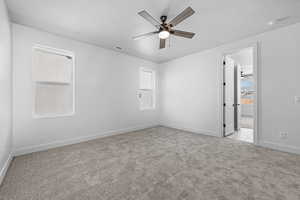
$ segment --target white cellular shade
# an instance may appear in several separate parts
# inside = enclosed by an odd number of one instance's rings
[[[56,115],[62,115],[69,114],[73,112],[73,100],[72,89],[73,88],[68,85],[50,84],[38,84],[40,83],[36,84],[35,109],[36,114],[40,116],[44,116],[45,115],[49,116]]]
[[[33,54],[32,77],[34,85],[35,94],[34,99],[35,102],[34,107],[34,113],[36,117],[54,117],[70,115],[74,113],[74,74],[73,70],[74,62],[74,58],[73,54],[69,53],[63,53],[66,52],[62,50],[58,50],[46,47],[39,47],[34,49]]]
[[[140,73],[140,89],[139,93],[140,107],[141,110],[150,109],[154,109],[155,105],[155,91],[154,93],[155,87],[155,76],[154,71],[149,69],[141,68]]]
[[[37,49],[35,49],[34,56],[32,73],[33,75],[33,81],[40,82],[47,82],[66,83],[70,83],[72,79],[72,65],[73,61],[71,57],[66,56],[48,52]]]
[[[154,80],[153,77],[153,73],[152,71],[142,70],[141,69],[140,80],[140,89],[153,89],[154,84],[153,81]]]

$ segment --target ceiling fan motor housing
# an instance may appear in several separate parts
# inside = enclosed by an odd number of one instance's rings
[[[166,22],[167,18],[168,17],[164,15],[160,17],[161,20],[164,24]]]

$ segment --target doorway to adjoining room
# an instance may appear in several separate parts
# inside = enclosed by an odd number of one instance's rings
[[[255,114],[254,110],[255,100],[255,94],[254,63],[254,50],[252,46],[248,48],[242,49],[230,54],[224,56],[224,60],[223,67],[223,77],[224,81],[223,94],[224,94],[223,101],[224,111],[223,115],[224,137],[238,140],[251,143],[254,143],[254,130]]]

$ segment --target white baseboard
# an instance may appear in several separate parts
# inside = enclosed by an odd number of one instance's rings
[[[14,151],[14,156],[18,156],[35,152],[42,151],[54,148],[68,145],[75,144],[92,140],[100,138],[102,138],[110,136],[117,135],[129,132],[141,130],[143,129],[155,127],[159,125],[160,124],[150,124],[146,125],[142,125],[123,129],[113,130],[96,134],[91,135],[87,136],[79,137],[72,139],[57,141],[49,143],[26,147],[19,148]]]
[[[260,146],[267,148],[269,148],[275,150],[291,153],[300,154],[300,148],[298,147],[286,145],[276,143],[272,142],[267,142],[267,141],[265,142],[260,142],[259,145]]]
[[[218,133],[211,131],[202,129],[198,129],[176,125],[169,123],[154,124],[142,125],[123,129],[113,130],[109,131],[91,135],[65,140],[59,141],[38,145],[28,147],[24,147],[16,149],[10,157],[3,168],[0,173],[0,184],[3,177],[4,179],[3,175],[6,171],[11,161],[13,156],[17,156],[45,150],[58,147],[84,142],[95,139],[102,138],[110,136],[117,135],[133,131],[135,131],[158,126],[163,126],[181,130],[199,134],[211,136],[220,137]],[[300,154],[300,148],[297,147],[284,145],[276,143],[268,142],[261,142],[257,145],[264,147],[269,148],[276,150],[293,153]]]
[[[7,160],[6,161],[3,167],[0,172],[0,187],[4,179],[8,169],[10,165],[13,158],[13,155],[10,153]]]
[[[299,154],[300,154],[300,147],[298,147],[286,145],[270,142],[261,142],[257,145],[259,146],[276,150],[284,152]],[[216,133],[211,131],[200,129],[196,129],[187,127],[183,127],[179,125],[176,125],[168,123],[164,123],[160,122],[161,126],[163,126],[181,130],[195,133],[200,134],[207,135],[211,136],[220,137],[219,134]]]
[[[194,133],[199,134],[218,137],[220,136],[215,132],[208,130],[201,129],[197,129],[189,127],[186,127],[182,126],[169,123],[160,123],[161,126],[169,127],[172,128],[185,131]]]

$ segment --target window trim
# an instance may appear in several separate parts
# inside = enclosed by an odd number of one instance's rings
[[[37,81],[33,81],[33,77],[32,68],[31,69],[31,81],[32,87],[31,85],[32,91],[32,118],[35,119],[60,118],[58,117],[70,117],[75,115],[76,111],[76,92],[75,81],[76,77],[75,68],[75,54],[71,51],[50,47],[45,45],[35,44],[32,48],[32,67],[34,64],[34,54],[36,50],[42,51],[48,53],[70,57],[71,57],[72,61],[72,92],[73,90],[72,97],[72,104],[73,102],[72,108],[72,112],[65,114],[50,114],[40,115],[35,112],[36,98],[36,84],[41,84]]]
[[[140,98],[139,101],[139,110],[142,111],[151,110],[155,110],[156,108],[156,71],[153,69],[152,68],[140,67],[139,76],[139,91],[152,91],[153,95],[153,103],[152,107],[146,107],[142,108],[140,105]],[[142,78],[141,73],[144,72],[151,72],[153,76],[152,78],[153,84],[153,89],[142,89],[141,86],[141,76]]]

